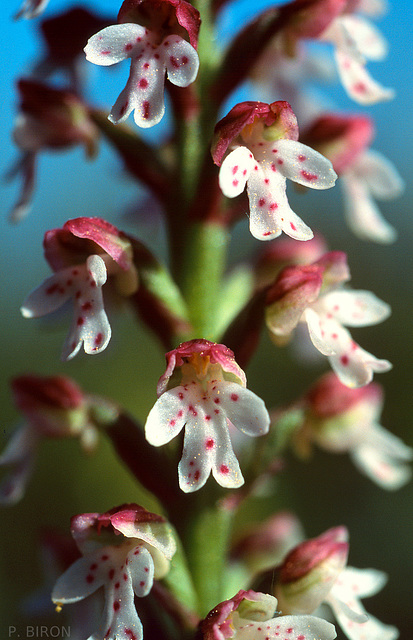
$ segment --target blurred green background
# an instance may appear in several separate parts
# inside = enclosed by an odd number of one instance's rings
[[[155,400],[155,384],[163,369],[163,355],[147,330],[137,325],[128,309],[110,312],[113,336],[107,351],[96,357],[77,356],[73,362],[61,363],[58,357],[68,325],[66,316],[57,322],[23,320],[18,309],[27,293],[50,273],[40,250],[45,230],[62,225],[69,217],[99,215],[146,240],[162,255],[163,235],[160,224],[124,214],[135,206],[143,192],[123,174],[119,162],[103,142],[97,160],[86,163],[80,149],[62,154],[42,154],[33,210],[25,221],[13,228],[6,218],[19,190],[16,183],[2,189],[0,225],[1,391],[2,426],[0,440],[2,447],[19,418],[12,404],[8,384],[9,378],[27,371],[47,375],[60,373],[73,377],[85,390],[116,399],[142,421]],[[375,379],[385,386],[386,401],[381,424],[413,446],[412,421],[412,313],[413,305],[411,256],[412,236],[412,94],[411,35],[409,29],[410,1],[392,2],[391,11],[379,26],[392,43],[388,60],[372,69],[383,84],[397,87],[397,100],[368,110],[377,121],[377,136],[373,146],[396,163],[406,182],[406,192],[399,200],[381,205],[384,216],[398,229],[399,239],[393,246],[368,245],[354,238],[344,225],[341,200],[336,190],[322,193],[292,194],[293,207],[311,227],[325,235],[332,249],[347,250],[354,288],[370,289],[392,306],[393,316],[382,325],[354,332],[364,348],[393,362],[394,370]],[[374,567],[388,572],[390,582],[384,591],[365,604],[368,611],[401,629],[401,639],[409,640],[413,631],[412,583],[413,565],[412,541],[413,495],[412,483],[396,493],[385,493],[356,471],[345,456],[331,456],[318,452],[310,463],[304,464],[291,458],[280,483],[279,506],[293,508],[302,519],[308,535],[313,537],[332,525],[346,524],[351,532],[350,564],[357,567]],[[94,457],[83,455],[76,441],[44,442],[33,479],[21,504],[1,512],[0,638],[7,638],[8,625],[41,624],[23,616],[20,601],[41,585],[43,577],[37,547],[39,528],[45,525],[67,530],[71,514],[105,510],[119,503],[142,499],[128,473],[118,464],[109,444],[102,439]],[[312,367],[296,362],[290,349],[276,350],[265,335],[247,373],[250,388],[260,394],[270,408],[294,399],[326,368],[325,363]],[[0,134],[3,153],[0,171],[4,174],[15,156],[10,139],[16,101],[12,81],[35,55],[34,24],[9,22],[19,0],[10,0],[2,4],[2,37],[9,55],[1,67],[3,123]],[[256,243],[248,237],[246,221],[237,228],[233,245],[238,255],[255,251]],[[339,89],[340,107],[356,112],[363,111],[347,100]],[[50,7],[57,11],[69,3],[51,0]],[[100,3],[104,10],[118,6],[110,0]]]

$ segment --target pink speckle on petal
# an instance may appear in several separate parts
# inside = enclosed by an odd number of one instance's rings
[[[139,88],[143,89],[148,87],[148,80],[145,78],[141,78],[138,84]]]
[[[297,229],[295,225],[291,222],[290,221],[290,226],[293,231],[296,231]]]
[[[343,365],[346,366],[349,364],[349,357],[346,355],[342,355],[344,356],[341,356],[340,360]]]
[[[178,418],[181,418],[183,414],[183,412],[184,411],[180,410],[177,415]]]
[[[135,634],[131,629],[127,628],[124,629],[126,635],[131,639],[129,640],[137,640],[137,638]]]
[[[264,232],[263,235],[265,237],[267,237],[273,234],[272,233],[271,231],[266,231],[268,232]]]
[[[104,561],[108,560],[109,556],[106,554],[105,554],[101,556],[101,560]]]
[[[50,295],[58,291],[59,289],[59,285],[57,284],[53,284],[45,290],[45,293],[48,295]]]
[[[146,69],[148,69],[150,65],[149,64],[148,62],[147,62],[143,64],[143,68]]]
[[[197,481],[199,480],[200,476],[200,471],[198,470],[196,470],[194,474],[194,480]]]
[[[360,82],[357,83],[353,85],[353,90],[357,93],[366,93],[367,89],[366,85],[364,83]]]
[[[232,401],[236,402],[239,398],[238,394],[232,393],[230,397]]]
[[[278,204],[276,203],[271,203],[269,207],[270,210],[272,211],[278,208]]]
[[[130,51],[133,47],[134,46],[130,43],[129,43],[127,44],[126,44],[124,48],[125,52],[126,52]]]
[[[113,568],[109,570],[108,574],[109,580],[113,580],[114,574],[115,572]]]
[[[206,415],[205,418],[206,422],[207,421],[211,420],[211,416],[210,415]]]
[[[206,440],[205,445],[206,449],[211,449],[213,448],[215,443],[213,439],[211,438],[210,438]]]
[[[301,635],[297,636],[297,640],[305,640],[305,636],[303,634],[299,634]]]
[[[143,118],[145,119],[149,119],[150,113],[150,105],[149,101],[144,101],[142,105],[143,109]]]
[[[304,170],[301,170],[300,173],[303,177],[304,178],[309,181],[313,181],[318,179],[318,175],[314,174],[312,174]]]
[[[232,173],[234,176],[237,172],[239,168],[237,164],[236,167],[235,165],[232,169]]]
[[[258,206],[261,207],[263,207],[265,204],[265,200],[264,198],[260,198],[258,202]]]
[[[227,474],[229,473],[229,469],[227,465],[223,464],[220,467],[220,472],[223,474]]]
[[[120,605],[119,601],[115,601],[113,604],[113,607],[114,611],[118,611],[120,609]]]
[[[149,572],[149,568],[147,567],[145,567],[144,570],[147,574]]]
[[[237,187],[239,183],[239,181],[237,180],[233,180],[232,185],[235,187]]]
[[[180,65],[179,66],[179,61],[174,56],[170,56],[170,60],[171,64],[173,67],[178,69]]]
[[[182,64],[186,65],[189,61],[189,59],[185,56],[183,56],[182,59]]]
[[[277,163],[280,165],[284,164],[283,163],[283,160],[282,159],[278,159]]]
[[[103,335],[102,333],[98,333],[95,338],[94,343],[94,344],[96,348],[100,346],[102,343],[103,339]]]
[[[78,317],[77,321],[77,325],[80,326],[82,326],[84,323],[84,318],[82,317]]]
[[[83,311],[90,311],[92,308],[93,304],[89,301],[90,302],[84,302],[86,303],[82,304],[82,307],[81,307]]]
[[[140,583],[139,583],[142,588],[145,584],[145,581],[140,581]]]
[[[300,162],[304,162],[306,160],[306,156],[305,156],[301,154],[300,155],[299,154],[297,158]]]
[[[102,53],[100,54],[105,55],[109,55],[111,52],[111,50],[104,50],[100,52]]]
[[[171,427],[175,426],[176,422],[176,420],[175,419],[171,419],[169,423]]]
[[[95,580],[93,579],[95,579],[93,575],[89,574],[86,577],[86,582],[90,584],[91,583]]]

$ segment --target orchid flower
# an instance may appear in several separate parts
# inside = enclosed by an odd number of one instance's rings
[[[361,570],[346,566],[348,551],[348,533],[345,527],[336,527],[313,539],[302,542],[289,552],[278,569],[274,591],[282,611],[291,614],[311,614],[323,603],[329,605],[343,631],[350,640],[395,640],[398,636],[398,630],[391,626],[385,625],[375,618],[367,614],[360,600],[378,592],[386,582],[386,576],[382,572],[372,569]]]
[[[380,61],[387,56],[387,43],[381,34],[371,22],[355,12],[359,11],[368,10],[368,4],[356,1],[354,10],[344,10],[340,15],[336,16],[319,37],[320,41],[330,42],[334,47],[334,53],[340,79],[348,95],[359,104],[368,105],[394,98],[394,90],[384,87],[373,79],[365,68],[366,60]]]
[[[326,450],[335,453],[348,452],[355,465],[372,480],[385,489],[396,490],[408,482],[412,474],[406,463],[412,459],[413,451],[398,438],[380,425],[379,420],[383,404],[383,391],[380,385],[373,383],[358,389],[350,389],[342,384],[333,372],[325,375],[310,388],[303,401],[305,414],[303,423],[295,435],[294,443],[297,451],[306,454],[312,442]]]
[[[169,562],[177,549],[170,527],[162,517],[152,513],[135,504],[126,504],[102,514],[94,513],[81,514],[72,518],[71,525],[72,534],[83,557],[75,561],[58,580],[52,592],[52,599],[59,611],[65,604],[78,602],[103,589],[105,602],[100,628],[90,636],[89,640],[96,640],[101,637],[107,640],[141,640],[143,636],[142,625],[135,608],[134,596],[144,597],[150,592],[154,579],[162,579],[169,572]]]
[[[97,129],[91,120],[86,106],[79,97],[70,91],[52,88],[44,83],[30,79],[20,79],[17,84],[20,100],[20,109],[16,118],[13,134],[14,141],[21,151],[21,157],[8,173],[8,179],[21,173],[23,180],[23,184],[20,196],[12,211],[10,218],[12,222],[18,222],[26,216],[31,207],[31,202],[35,185],[36,160],[39,152],[46,149],[53,150],[70,148],[75,145],[84,145],[87,157],[92,158],[96,151]]]
[[[167,368],[159,380],[157,389],[158,399],[148,416],[145,427],[146,439],[154,446],[163,446],[185,429],[182,457],[178,467],[179,485],[183,492],[192,492],[201,488],[206,482],[211,471],[217,482],[223,487],[234,488],[241,486],[244,480],[229,437],[229,426],[233,425],[242,432],[253,437],[265,434],[269,427],[269,416],[263,401],[246,388],[246,375],[235,361],[233,352],[223,345],[200,339],[183,343],[177,348],[166,354]]]
[[[403,181],[394,165],[381,154],[369,148],[374,132],[373,124],[370,118],[363,116],[347,116],[335,114],[324,114],[316,119],[303,134],[302,140],[322,153],[329,159],[340,178],[339,183],[343,190],[346,217],[350,227],[356,235],[362,239],[383,243],[390,243],[396,239],[396,231],[382,216],[373,198],[384,200],[392,199],[400,195],[405,187]]]
[[[46,232],[44,241],[45,255],[56,274],[47,279],[27,297],[21,309],[23,316],[29,318],[43,316],[59,308],[71,298],[74,308],[72,324],[64,345],[61,358],[65,360],[73,358],[78,352],[83,344],[85,352],[89,354],[99,353],[105,349],[111,337],[111,329],[104,307],[102,288],[109,276],[113,276],[118,290],[125,295],[129,295],[137,289],[137,273],[132,261],[132,248],[128,238],[112,225],[99,218],[79,218],[67,221],[62,229],[56,229]]]
[[[257,102],[245,102],[237,105],[215,126],[215,139],[212,150],[214,162],[220,166],[219,183],[224,195],[231,198],[241,194],[247,185],[250,213],[250,230],[253,236],[261,240],[269,240],[278,236],[283,232],[296,240],[310,240],[313,236],[313,232],[290,208],[286,194],[286,182],[288,178],[299,184],[316,189],[326,189],[332,187],[337,177],[330,162],[320,154],[298,141],[298,127],[296,118],[289,104],[281,100],[270,105]]]
[[[350,278],[345,254],[340,252],[329,252],[311,265],[286,267],[279,275],[274,285],[269,288],[267,298],[266,323],[275,340],[288,340],[298,323],[306,323],[311,341],[318,351],[328,357],[330,364],[342,383],[350,387],[359,387],[367,384],[372,380],[373,372],[386,372],[392,367],[388,360],[380,360],[360,347],[352,338],[346,327],[369,326],[381,322],[390,315],[390,307],[369,291],[353,291],[339,287]]]
[[[157,2],[150,0],[125,0],[118,15],[118,24],[107,27],[90,38],[85,50],[87,60],[97,65],[108,66],[129,58],[131,62],[130,76],[126,85],[112,108],[109,119],[113,123],[124,122],[134,110],[134,119],[137,125],[143,128],[151,127],[159,123],[164,114],[164,91],[165,73],[170,82],[179,87],[186,87],[194,81],[198,73],[199,59],[196,51],[199,17],[197,10],[184,0],[164,0]],[[170,28],[164,24],[173,24]]]
[[[232,598],[217,605],[200,624],[200,639],[205,640],[225,640],[230,637],[239,640],[275,640],[288,637],[289,640],[333,640],[337,636],[333,625],[320,618],[307,615],[281,615],[277,613],[277,599],[271,595],[249,590],[241,590]]]
[[[30,19],[36,17],[42,13],[45,9],[49,2],[49,0],[24,0],[19,10],[15,15],[15,19],[23,18],[26,19]]]
[[[9,473],[2,481],[0,488],[0,505],[14,504],[22,498],[33,470],[38,448],[42,439],[74,437],[79,438],[82,448],[89,453],[95,449],[97,441],[97,426],[94,419],[94,405],[97,400],[85,395],[73,381],[62,376],[42,377],[27,375],[15,378],[11,384],[16,405],[25,416],[25,422],[14,432],[0,457],[0,468],[8,469]],[[116,410],[99,398],[99,405],[111,413]]]

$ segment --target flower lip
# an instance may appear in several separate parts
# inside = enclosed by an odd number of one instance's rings
[[[165,373],[160,377],[157,387],[157,395],[159,396],[167,390],[171,378],[177,367],[181,367],[185,364],[192,364],[201,377],[205,377],[207,366],[216,364],[220,365],[224,371],[234,377],[236,382],[245,388],[246,384],[246,375],[236,362],[234,354],[229,348],[224,345],[216,343],[203,339],[195,339],[180,344],[178,348],[171,351],[166,354],[167,367]]]
[[[270,104],[259,102],[247,101],[235,105],[223,119],[219,121],[215,127],[214,134],[214,138],[211,151],[214,162],[220,167],[227,149],[237,136],[241,134],[249,125],[254,126],[257,122],[261,122],[265,127],[277,127],[277,137],[294,140],[298,140],[298,129],[297,120],[289,103],[285,101],[277,101]]]

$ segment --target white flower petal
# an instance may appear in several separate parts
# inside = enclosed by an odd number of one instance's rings
[[[305,186],[315,189],[327,189],[334,186],[337,176],[330,161],[318,152],[299,142],[287,139],[281,139],[275,143],[273,147],[274,155],[277,161],[277,169],[287,178]]]
[[[153,584],[154,574],[154,563],[150,552],[144,546],[140,545],[130,551],[127,557],[128,563],[128,570],[130,574],[134,593],[139,597],[143,597],[149,594]]]
[[[132,59],[129,78],[125,87],[119,96],[110,113],[109,120],[115,124],[126,120],[133,110],[135,123],[142,128],[152,127],[162,119],[164,112],[164,96],[165,68],[163,58],[158,52],[158,48],[154,50],[151,48],[146,50],[136,58]]]
[[[359,157],[353,168],[359,177],[365,181],[374,196],[379,199],[388,200],[398,197],[404,192],[405,185],[403,180],[394,164],[379,152],[372,150],[368,150]]]
[[[188,397],[188,392],[182,387],[176,387],[163,393],[158,399],[148,415],[145,426],[145,436],[148,442],[154,446],[161,446],[171,441],[181,430],[185,424],[189,402]]]
[[[129,57],[139,55],[143,49],[146,43],[145,32],[145,28],[139,25],[130,23],[126,23],[108,26],[91,37],[84,49],[87,60],[95,64],[103,66],[107,66],[115,64]]]
[[[219,185],[223,194],[227,197],[232,198],[240,194],[244,191],[246,183],[255,165],[257,164],[250,150],[243,146],[239,146],[225,157],[221,165],[219,173]]]
[[[340,576],[334,587],[334,595],[336,595],[341,599],[346,599],[346,594],[356,594],[360,598],[373,596],[383,589],[387,582],[387,575],[382,571],[374,569],[361,569],[348,566],[343,571]]]
[[[334,626],[323,619],[307,615],[289,615],[276,617],[268,620],[258,621],[240,618],[235,611],[233,616],[236,627],[236,631],[234,637],[238,640],[275,640],[279,638],[288,638],[290,640],[301,640],[304,638],[314,640],[334,640],[336,634]]]
[[[8,505],[17,503],[23,496],[29,480],[32,474],[37,452],[37,447],[39,439],[33,428],[26,424],[19,428],[14,433],[0,456],[0,468],[10,468],[6,476],[2,478],[0,485],[0,505]]]
[[[386,57],[388,50],[388,43],[381,33],[372,22],[358,15],[350,14],[340,16],[340,25],[345,31],[347,41],[352,40],[356,49],[367,59],[378,61]]]
[[[361,387],[371,382],[374,372],[386,372],[392,368],[391,362],[384,360],[380,360],[368,352],[363,349],[352,340],[350,335],[347,331],[349,338],[346,342],[345,339],[339,346],[335,355],[328,356],[330,363],[333,369],[340,379],[343,384],[350,387]]]
[[[41,317],[50,313],[61,307],[72,295],[72,287],[66,283],[70,278],[71,269],[66,269],[48,278],[38,287],[31,292],[25,300],[21,308],[22,315],[26,318],[32,318]]]
[[[395,241],[397,237],[397,232],[383,217],[378,207],[372,197],[370,188],[367,185],[356,173],[352,172],[342,176],[340,182],[344,196],[344,207],[346,219],[349,226],[353,233],[361,239],[371,241],[387,244]]]
[[[387,454],[385,450],[381,450],[373,447],[367,444],[362,444],[350,451],[350,455],[357,468],[377,484],[383,488],[389,490],[398,490],[410,480],[411,476],[411,469],[405,464]]]
[[[213,435],[209,429],[203,408],[197,405],[188,417],[185,427],[185,432],[182,457],[178,466],[179,487],[186,493],[193,492],[201,488],[206,482],[210,474],[212,466],[214,436],[217,422],[223,423],[225,417],[214,418],[215,425]],[[210,447],[207,440],[211,440],[211,445]]]
[[[374,80],[369,74],[363,65],[356,59],[344,51],[336,50],[335,54],[338,70],[342,84],[349,96],[359,104],[368,105],[374,104],[392,99],[395,94],[393,89],[385,88]]]
[[[82,600],[104,585],[107,578],[107,563],[102,562],[101,558],[107,551],[100,549],[96,551],[78,559],[59,577],[53,589],[51,597],[55,604],[73,603]]]
[[[256,162],[248,180],[248,192],[250,211],[250,233],[259,240],[270,240],[280,235],[283,231],[292,238],[303,241],[311,239],[314,235],[311,230],[292,210],[289,205],[286,193],[286,179],[278,170],[275,163],[263,165]]]
[[[244,479],[237,459],[234,453],[230,439],[226,422],[223,420],[219,428],[214,428],[214,444],[212,450],[212,473],[216,481],[222,486],[226,488],[238,488],[244,484]]]
[[[250,436],[258,436],[266,434],[269,429],[270,419],[264,401],[251,391],[235,383],[222,383],[219,387],[219,392],[220,406],[230,421],[237,429]]]
[[[174,35],[166,38],[158,49],[165,49],[164,57],[168,80],[178,87],[185,87],[195,81],[199,67],[199,59],[196,51],[189,42],[178,36]]]
[[[370,291],[354,290],[342,290],[330,292],[323,296],[322,300],[324,309],[327,314],[331,314],[337,322],[347,326],[355,327],[370,326],[381,322],[387,318],[391,312],[390,306],[386,303],[382,301]]]
[[[341,334],[343,328],[334,321],[326,322],[314,309],[308,308],[304,311],[303,318],[307,324],[311,341],[317,350],[324,355],[329,356],[335,354],[338,347]]]
[[[67,360],[73,358],[79,350],[82,343],[87,354],[95,354],[105,350],[111,338],[111,328],[104,307],[102,292],[101,288],[106,281],[107,275],[105,263],[101,257],[97,255],[88,256],[86,263],[88,278],[80,279],[74,284],[77,288],[74,298],[74,314],[71,328],[65,342],[62,352],[62,359]]]

